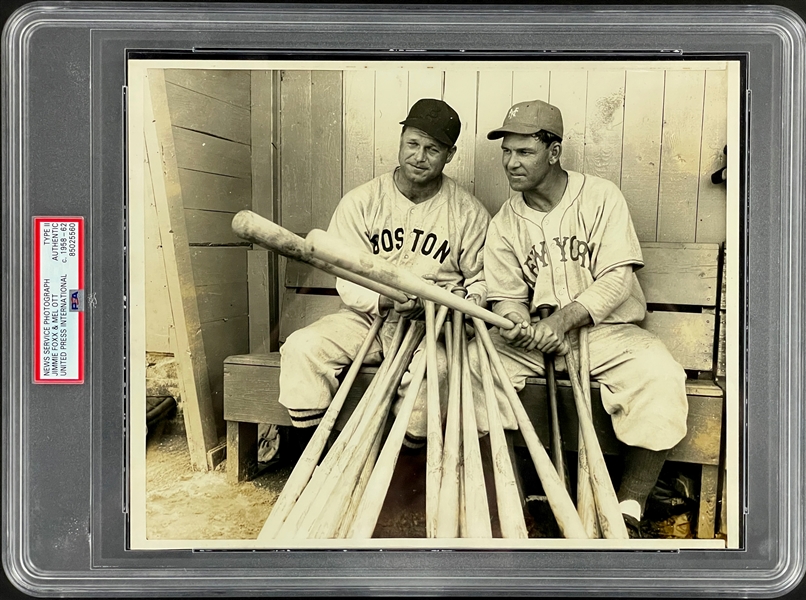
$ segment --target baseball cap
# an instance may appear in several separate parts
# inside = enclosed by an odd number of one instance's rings
[[[501,138],[510,133],[529,135],[536,133],[542,129],[563,138],[563,124],[561,112],[557,107],[540,100],[531,100],[513,105],[508,112],[501,127],[488,133],[487,138],[491,140]]]
[[[461,121],[455,110],[442,100],[428,98],[419,100],[412,105],[406,119],[400,123],[420,130],[437,140],[449,146],[453,146],[458,138],[461,130]]]

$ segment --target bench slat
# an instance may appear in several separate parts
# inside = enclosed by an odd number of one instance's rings
[[[713,365],[715,319],[713,315],[700,313],[664,312],[648,312],[641,326],[647,330],[656,334],[664,343],[672,355],[681,365],[685,369],[701,371],[712,371]]]
[[[224,364],[225,419],[230,421],[275,423],[281,425],[291,425],[287,412],[277,401],[279,393],[279,353],[230,356]],[[668,458],[675,461],[717,465],[719,460],[723,402],[721,388],[709,382],[689,381],[687,385],[689,406],[687,438],[671,451]],[[529,378],[520,396],[541,440],[545,445],[549,442],[547,393],[544,378]],[[558,380],[558,408],[564,444],[567,450],[574,451],[577,447],[578,423],[572,389],[568,381]],[[618,454],[624,446],[615,438],[610,419],[601,402],[598,382],[592,382],[591,388],[593,420],[603,451],[608,454]],[[345,403],[345,407],[336,426],[341,428],[360,398],[361,392],[371,381],[378,367],[363,367]]]
[[[641,244],[644,261],[646,266],[636,272],[648,303],[673,304],[712,307],[716,305],[717,291],[718,260],[720,248],[718,244],[668,243],[645,242]]]
[[[278,363],[276,367],[260,368],[253,364],[239,364],[228,360],[224,366],[224,420],[229,421],[261,423],[270,423],[287,426],[292,425],[287,410],[277,401],[279,394],[279,353],[274,359]],[[362,371],[356,378],[335,425],[336,429],[342,429],[358,403],[363,393],[371,382],[375,372]]]

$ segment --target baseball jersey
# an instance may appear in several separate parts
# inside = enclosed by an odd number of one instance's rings
[[[485,266],[488,300],[492,302],[512,301],[526,304],[532,313],[536,313],[536,307],[544,303],[561,308],[577,300],[590,312],[594,323],[635,323],[644,319],[646,307],[645,298],[634,272],[630,277],[631,293],[623,303],[604,314],[597,314],[598,302],[584,302],[585,295],[596,294],[596,288],[590,289],[595,280],[618,266],[631,265],[636,269],[643,266],[642,254],[626,201],[617,186],[608,180],[568,170],[568,182],[561,201],[547,213],[530,208],[519,192],[509,199],[491,221],[485,247]]]
[[[479,201],[449,177],[443,174],[441,188],[435,196],[418,204],[412,202],[399,191],[391,172],[380,176],[348,192],[339,203],[331,219],[328,231],[353,246],[364,249],[411,271],[420,276],[434,275],[437,283],[464,285],[470,293],[486,298],[483,267],[485,234],[490,220],[490,214]],[[379,294],[348,281],[337,279],[337,289],[345,305],[361,312],[377,314]]]

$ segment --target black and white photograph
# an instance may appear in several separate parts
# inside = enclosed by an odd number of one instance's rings
[[[128,278],[130,295],[128,484],[130,548],[259,549],[740,549],[742,476],[739,341],[740,63],[695,56],[688,60],[320,60],[135,59],[128,63]]]

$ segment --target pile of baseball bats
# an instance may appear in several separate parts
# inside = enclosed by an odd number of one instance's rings
[[[537,434],[509,378],[487,328],[489,324],[508,330],[516,324],[452,292],[374,255],[350,247],[321,230],[312,230],[305,239],[246,209],[233,217],[233,231],[240,237],[404,303],[412,295],[424,300],[425,322],[399,319],[385,358],[344,428],[325,452],[337,418],[370,345],[384,322],[377,317],[326,413],[293,470],[257,540],[320,538],[370,538],[375,530],[421,384],[427,387],[426,536],[438,538],[493,536],[477,430],[464,322],[468,317],[473,324],[488,421],[497,508],[502,538],[528,538],[514,467],[511,462],[494,387],[497,379],[521,432],[562,535],[567,538],[628,537],[591,418],[586,331],[581,329],[580,359],[573,350],[566,355],[580,426],[578,499],[576,506]],[[436,343],[442,332],[448,359],[448,395],[445,422],[440,407]],[[411,381],[388,433],[384,435],[402,375],[410,365]],[[424,336],[426,349],[411,360]]]

